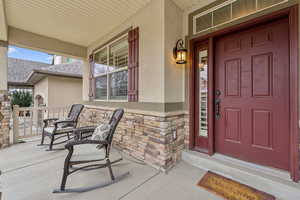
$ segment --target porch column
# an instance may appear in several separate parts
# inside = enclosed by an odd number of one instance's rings
[[[6,41],[1,41],[0,39],[0,93],[6,93],[8,89],[7,80],[7,60],[8,60],[7,56],[8,50],[8,46]]]
[[[8,46],[6,41],[0,41],[0,148],[2,148],[8,146],[10,142],[9,140],[10,136],[10,126],[11,110],[10,101],[8,95],[7,73],[7,63],[8,57],[7,59]]]

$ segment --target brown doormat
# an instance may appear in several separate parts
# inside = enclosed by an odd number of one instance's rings
[[[274,200],[277,199],[273,196],[264,192],[260,191],[248,186],[235,181],[212,172],[208,171],[205,175],[199,182],[197,185],[217,194],[218,195],[228,200]]]

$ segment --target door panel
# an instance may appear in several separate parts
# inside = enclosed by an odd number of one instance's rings
[[[282,19],[277,21],[259,26],[254,28],[221,37],[217,39],[215,45],[215,89],[221,92],[215,101],[219,102],[220,117],[216,118],[215,123],[215,147],[217,152],[249,161],[265,165],[287,170],[289,169],[289,136],[290,132],[289,127],[289,46],[288,19]]]
[[[225,107],[225,119],[226,123],[225,132],[225,140],[228,142],[240,143],[241,141],[241,119],[241,113],[240,109],[236,109],[230,108],[226,109]]]
[[[273,76],[272,72],[273,66],[272,62],[273,60],[273,54],[271,53],[265,53],[267,54],[256,55],[252,56],[251,68],[252,78],[252,96],[260,97],[265,96],[271,96],[273,88],[272,85],[272,80]]]
[[[272,114],[270,111],[264,110],[253,110],[252,115],[253,122],[252,123],[252,145],[258,148],[272,149],[273,148],[272,127]]]
[[[241,70],[240,59],[235,59],[231,60],[225,61],[225,92],[226,96],[240,96],[240,90],[241,92],[240,83],[240,74]]]

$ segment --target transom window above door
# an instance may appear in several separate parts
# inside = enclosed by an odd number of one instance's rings
[[[94,55],[94,67],[93,71],[95,80],[95,99],[102,100],[127,100],[128,82],[128,60],[129,50],[128,39],[127,35],[119,39],[115,42],[104,47],[98,51]]]

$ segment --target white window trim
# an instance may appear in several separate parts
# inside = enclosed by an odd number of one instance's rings
[[[225,24],[227,24],[240,19],[243,18],[247,17],[255,13],[257,13],[271,8],[288,2],[290,0],[283,0],[280,2],[266,7],[261,9],[258,8],[258,1],[256,0],[255,3],[255,11],[249,13],[243,16],[238,17],[233,19],[232,12],[232,4],[238,0],[228,0],[228,1],[202,12],[194,16],[193,16],[192,20],[193,28],[192,26],[193,34],[194,35],[207,31],[211,29],[216,28]],[[231,4],[231,19],[225,22],[221,23],[217,25],[213,25],[214,15],[214,11],[215,11],[220,8],[224,7]],[[199,31],[196,30],[196,19],[207,14],[210,14],[208,13],[212,13],[212,26],[206,29]]]
[[[103,102],[128,102],[128,93],[127,95],[127,99],[121,100],[110,99],[110,87],[109,76],[110,74],[122,71],[128,70],[128,66],[120,68],[111,71],[107,68],[105,73],[99,74],[96,75],[98,76],[94,76],[95,79],[102,76],[106,76],[107,78],[107,92],[106,99],[97,99],[95,94],[95,98],[94,101]],[[125,34],[119,37],[105,45],[94,52],[93,51],[93,55],[94,55],[103,50],[106,48],[107,52],[106,57],[107,55],[107,66],[109,66],[109,47],[113,44],[124,39],[128,37],[128,33],[125,33]],[[95,85],[95,89],[96,91],[96,87]],[[96,85],[96,82],[95,83]]]

